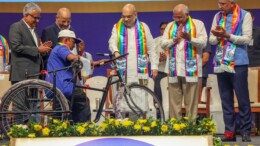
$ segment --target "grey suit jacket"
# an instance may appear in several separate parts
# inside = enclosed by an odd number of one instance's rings
[[[41,56],[39,52],[38,53],[38,48],[29,29],[23,20],[20,21],[15,23],[11,25],[9,33],[9,37],[11,52],[11,67],[10,80],[13,81],[20,81],[26,79],[25,75],[26,71],[29,74],[35,74],[40,72],[41,58]],[[40,44],[39,36],[38,35],[36,31],[35,33],[38,39],[38,44]]]

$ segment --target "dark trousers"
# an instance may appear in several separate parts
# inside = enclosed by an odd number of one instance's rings
[[[234,102],[234,91],[235,91],[237,98],[239,109],[239,114],[241,118],[240,123],[241,134],[249,134],[251,130],[251,110],[249,97],[248,84],[248,66],[246,65],[244,66],[236,66],[235,68],[235,72],[237,73],[228,73],[226,72],[222,73],[218,73],[217,75],[219,90],[222,102],[223,114],[225,126],[225,131],[230,132],[235,132],[235,123]]]
[[[161,104],[162,104],[162,96],[161,87],[160,83],[161,79],[167,76],[167,74],[163,72],[158,72],[158,74],[155,79],[154,84],[154,90],[155,96],[156,94],[158,98]]]
[[[85,122],[90,121],[91,115],[90,108],[90,104],[89,100],[86,96],[86,95],[81,89],[77,88],[73,91],[72,98],[70,99],[74,100],[70,102],[72,102],[72,118],[73,122],[77,123],[80,122]]]

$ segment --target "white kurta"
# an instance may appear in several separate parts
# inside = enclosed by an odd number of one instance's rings
[[[138,82],[137,63],[136,41],[135,36],[135,27],[130,27],[132,28],[127,28],[128,38],[128,52],[129,54],[127,58],[127,81],[128,83],[133,82]],[[156,53],[155,48],[155,44],[149,28],[146,24],[142,22],[143,26],[144,26],[146,38],[147,46],[147,50],[151,64],[151,69],[158,69],[159,59],[157,54]],[[109,40],[109,50],[113,53],[117,51],[118,51],[118,40],[117,35],[116,24],[115,24],[112,30],[112,32],[111,36]]]
[[[206,47],[207,41],[207,35],[205,27],[203,22],[199,20],[195,19],[192,19],[195,25],[196,29],[196,38],[191,38],[191,44],[195,46],[197,48],[198,74],[199,77],[202,77],[202,49]],[[181,39],[177,45],[176,56],[176,62],[177,76],[180,76],[185,77],[185,68],[184,43],[184,39]],[[161,46],[163,49],[167,49],[172,48],[174,44],[173,39],[169,39],[168,34],[169,36],[169,30],[173,23],[174,22],[172,22],[168,24],[163,35],[163,38],[161,42]],[[165,73],[166,72],[168,73],[168,57],[166,67]]]

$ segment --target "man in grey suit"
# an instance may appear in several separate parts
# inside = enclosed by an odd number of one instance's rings
[[[22,20],[11,25],[9,33],[9,37],[11,52],[11,64],[10,79],[12,83],[13,84],[23,80],[26,79],[26,75],[25,77],[26,72],[29,74],[35,74],[40,72],[40,68],[41,62],[42,59],[41,54],[49,52],[51,50],[50,46],[53,44],[49,41],[44,43],[41,43],[38,35],[36,31],[37,24],[39,23],[40,17],[41,9],[37,4],[33,3],[27,3],[23,9],[23,16]]]

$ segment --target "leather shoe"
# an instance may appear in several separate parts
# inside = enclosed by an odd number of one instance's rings
[[[221,139],[222,142],[235,142],[236,141],[236,137],[231,138],[227,138],[223,137]]]
[[[245,142],[251,142],[251,139],[250,134],[243,134],[242,137],[242,141]]]

